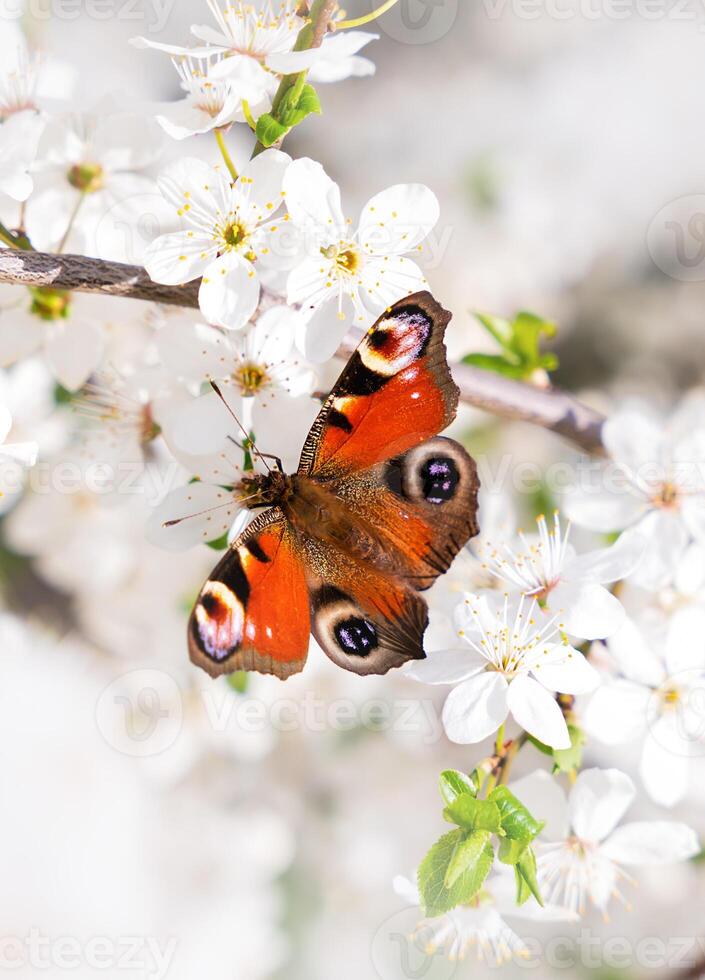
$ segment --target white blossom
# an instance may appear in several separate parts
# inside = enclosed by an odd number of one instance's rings
[[[700,849],[696,833],[683,823],[667,821],[638,821],[616,826],[634,801],[635,789],[631,779],[617,769],[593,769],[585,769],[578,775],[567,799],[559,785],[547,773],[538,771],[512,785],[511,789],[537,819],[548,821],[534,847],[537,857],[537,878],[544,900],[555,906],[562,906],[578,916],[586,914],[589,902],[605,915],[612,898],[628,903],[621,890],[625,882],[633,886],[636,882],[622,867],[664,865],[685,861],[695,856]]]
[[[565,719],[551,692],[575,694],[593,690],[599,677],[584,656],[561,637],[562,623],[557,616],[545,615],[535,599],[488,593],[468,594],[456,610],[457,635],[467,644],[464,648],[430,652],[426,660],[405,666],[404,673],[425,683],[456,685],[446,700],[443,711],[443,724],[449,739],[464,744],[478,742],[497,731],[510,713],[518,724],[545,744],[559,749],[569,747],[570,739]]]

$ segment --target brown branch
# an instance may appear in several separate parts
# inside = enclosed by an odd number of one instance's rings
[[[37,287],[44,287],[132,298],[170,305],[198,308],[198,281],[176,286],[170,286],[154,283],[142,267],[101,260],[78,255],[59,255],[33,251],[0,249],[0,282]]]
[[[36,287],[40,286],[125,297],[190,308],[198,308],[198,281],[178,286],[167,286],[152,282],[144,268],[75,255],[57,255],[0,248],[0,282]],[[453,368],[454,377],[460,389],[462,402],[504,418],[527,421],[551,430],[569,439],[588,452],[598,451],[601,447],[602,416],[566,392],[555,389],[544,389],[512,380],[479,368],[460,364]],[[338,357],[348,357],[359,341],[359,336],[349,335],[338,350]]]

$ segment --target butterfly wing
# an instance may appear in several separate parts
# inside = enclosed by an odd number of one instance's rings
[[[305,566],[293,531],[280,509],[275,507],[257,517],[231,546],[202,588],[190,618],[188,629],[190,659],[213,677],[239,670],[254,670],[275,675],[283,679],[302,670],[307,656],[310,628],[309,599]]]
[[[323,480],[339,477],[346,473],[363,470],[401,454],[434,436],[448,425],[455,417],[459,392],[450,375],[443,338],[450,316],[428,292],[419,292],[395,304],[371,327],[350,359],[315,421],[302,450],[299,472]]]
[[[331,484],[331,489],[363,527],[373,529],[386,556],[394,556],[395,573],[416,589],[427,589],[438,576],[446,572],[458,552],[479,530],[477,520],[479,482],[475,462],[458,442],[444,437],[436,437],[359,475],[351,474]]]
[[[311,598],[312,632],[324,652],[338,665],[357,674],[381,674],[410,660],[424,658],[423,637],[428,621],[427,606],[421,596],[401,581],[381,572],[371,564],[358,563],[329,544],[313,539],[308,545],[309,583]]]

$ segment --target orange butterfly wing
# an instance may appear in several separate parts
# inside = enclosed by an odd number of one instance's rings
[[[451,316],[427,291],[412,295],[391,307],[368,331],[335,384],[308,436],[302,451],[299,472],[322,480],[365,469],[396,456],[434,436],[448,425],[455,417],[459,393],[448,368],[443,336]]]
[[[310,630],[309,595],[302,556],[291,528],[281,511],[275,507],[258,516],[231,546],[202,588],[190,618],[188,628],[189,652],[192,661],[213,676],[240,670],[255,670],[285,678],[302,670],[306,660]]]

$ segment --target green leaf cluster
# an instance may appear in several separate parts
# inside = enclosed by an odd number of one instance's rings
[[[478,788],[475,778],[453,770],[446,770],[440,776],[440,790],[445,806],[443,817],[456,828],[443,835],[432,847],[419,866],[418,887],[425,915],[431,917],[441,915],[461,904],[467,904],[477,898],[495,860],[495,838],[498,844],[497,857],[500,862],[513,866],[517,885],[517,903],[522,904],[532,895],[543,905],[536,877],[536,860],[531,844],[544,825],[535,820],[525,806],[503,785],[495,787],[484,800],[477,797]]]
[[[263,146],[268,148],[279,142],[296,126],[311,114],[321,114],[321,106],[316,90],[312,85],[307,83],[301,87],[296,85],[289,88],[282,98],[277,108],[270,113],[266,113],[259,117],[256,126],[256,135],[258,140]]]
[[[512,321],[486,314],[475,314],[477,319],[500,346],[501,350],[500,354],[470,353],[463,358],[463,363],[486,369],[517,380],[531,379],[537,372],[550,372],[558,367],[558,359],[554,353],[541,351],[541,339],[554,337],[558,329],[555,324],[529,312],[521,311]]]
[[[583,747],[585,743],[585,733],[576,725],[570,722],[567,725],[571,743],[570,747],[563,749],[554,749],[544,744],[532,736],[528,736],[531,742],[539,751],[553,758],[553,774],[563,773],[569,774],[578,770],[582,761]]]

